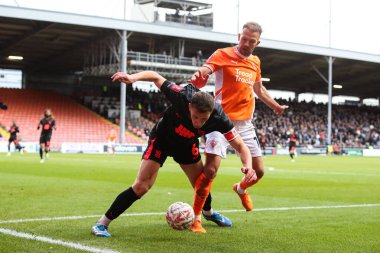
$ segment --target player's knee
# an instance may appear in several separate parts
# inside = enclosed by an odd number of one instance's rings
[[[134,187],[132,187],[137,196],[141,197],[147,193],[149,191],[152,186],[152,185],[147,182],[137,182],[132,186]]]
[[[209,179],[214,179],[216,176],[217,172],[217,168],[214,166],[208,166],[204,168],[204,172],[205,176]]]

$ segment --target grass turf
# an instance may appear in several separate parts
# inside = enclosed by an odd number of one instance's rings
[[[140,163],[140,155],[118,155],[114,156],[75,154],[52,154],[50,159],[41,165],[37,154],[27,154],[21,155],[16,153],[9,157],[0,153],[0,228],[36,235],[97,248],[126,252],[377,252],[380,248],[380,163],[379,158],[300,156],[293,164],[287,156],[265,157],[266,174],[261,182],[249,190],[254,200],[255,212],[244,212],[240,204],[240,200],[232,190],[232,185],[241,179],[239,159],[233,155],[224,160],[217,177],[214,181],[212,192],[214,209],[219,210],[233,221],[233,228],[220,228],[211,222],[203,221],[207,234],[203,235],[195,234],[188,231],[174,231],[167,226],[164,213],[169,205],[176,201],[183,201],[191,204],[193,192],[183,172],[170,158],[161,169],[156,182],[151,191],[133,205],[125,214],[158,212],[154,215],[128,216],[119,217],[110,226],[111,238],[98,238],[90,235],[90,229],[93,224],[108,208],[117,195],[133,183]],[[84,252],[69,247],[17,237],[0,233],[0,252]],[[68,220],[54,220],[6,222],[17,219],[59,217],[67,216],[92,216]],[[378,204],[374,206],[367,206],[330,208],[334,206],[361,205],[364,204]],[[300,209],[278,210],[282,207],[300,207]],[[301,207],[324,207],[326,208],[305,209]]]

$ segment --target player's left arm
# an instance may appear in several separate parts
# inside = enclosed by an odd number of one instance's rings
[[[149,81],[154,82],[158,89],[160,89],[162,85],[166,80],[163,76],[154,71],[144,71],[133,74],[129,74],[122,72],[118,72],[114,74],[111,78],[113,82],[122,82],[128,84],[135,83],[133,82],[140,81]]]
[[[256,95],[269,107],[273,110],[276,115],[280,115],[284,113],[284,111],[289,107],[287,106],[278,104],[271,96],[261,81],[259,81],[254,84],[253,89]]]
[[[56,123],[54,119],[53,122],[52,128],[55,130],[57,130]]]

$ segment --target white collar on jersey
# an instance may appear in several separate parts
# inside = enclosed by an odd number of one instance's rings
[[[246,59],[250,56],[245,56],[241,54],[238,50],[238,46],[234,46],[233,48],[235,53],[241,58]]]

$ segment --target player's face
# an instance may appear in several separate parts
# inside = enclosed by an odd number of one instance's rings
[[[242,55],[247,56],[251,55],[253,50],[255,49],[255,47],[259,45],[260,41],[259,42],[260,37],[259,32],[253,32],[246,28],[244,28],[242,32],[242,33],[239,34],[238,39],[239,39],[238,50]]]
[[[211,114],[211,112],[206,112],[202,113],[200,112],[190,104],[189,105],[190,116],[192,123],[193,127],[198,129],[202,127],[206,122],[209,118]]]
[[[47,118],[51,116],[51,111],[50,110],[46,110],[45,113],[45,117]]]

